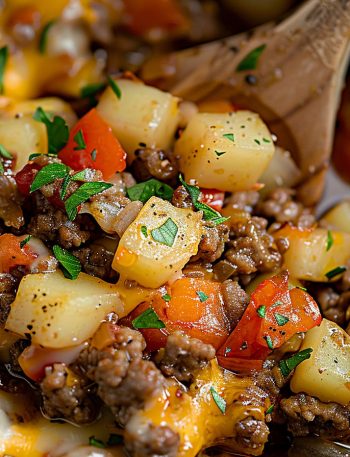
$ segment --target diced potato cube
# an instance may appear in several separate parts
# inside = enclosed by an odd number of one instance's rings
[[[350,337],[346,332],[333,322],[323,319],[321,325],[308,331],[303,342],[301,350],[312,347],[313,351],[310,358],[302,362],[296,369],[291,381],[291,390],[296,393],[303,392],[309,395],[314,396],[325,402],[334,402],[349,406],[350,400]]]
[[[134,280],[146,287],[156,288],[162,285],[182,269],[192,256],[197,253],[199,243],[202,235],[201,212],[193,212],[192,210],[176,208],[167,201],[153,196],[144,206],[138,216],[125,232],[121,239],[113,261],[112,267],[126,278]]]
[[[292,276],[298,279],[314,281],[319,282],[339,279],[339,275],[329,279],[325,274],[339,267],[345,265],[350,258],[350,234],[338,231],[331,231],[330,235],[326,229],[319,228],[313,229],[300,229],[296,227],[287,226],[275,233],[275,238],[287,238],[289,242],[289,247],[284,256],[284,265]]]
[[[180,169],[184,173],[186,181],[194,178],[200,187],[215,188],[224,191],[234,191],[251,189],[265,170],[273,156],[275,148],[270,134],[266,126],[257,114],[247,111],[239,111],[228,113],[198,113],[192,118],[175,146],[175,154],[180,157]]]
[[[350,233],[350,200],[340,203],[327,212],[323,219],[330,227],[330,228]]]
[[[135,150],[140,148],[140,144],[144,143],[149,147],[155,147],[163,149],[169,148],[174,140],[174,135],[180,118],[178,105],[180,100],[169,93],[163,92],[155,88],[145,85],[141,82],[121,79],[116,81],[121,91],[121,99],[117,97],[109,86],[103,94],[97,107],[98,112],[111,127],[123,147],[127,151],[129,161],[133,160]]]
[[[21,281],[15,300],[11,306],[11,310],[6,323],[6,328],[22,336],[29,334],[33,343],[50,348],[61,348],[80,344],[92,336],[107,314],[113,311],[120,315],[123,314],[124,306],[120,299],[116,286],[84,273],[80,273],[77,279],[73,281],[65,278],[61,272],[57,271],[52,273],[25,275]]]

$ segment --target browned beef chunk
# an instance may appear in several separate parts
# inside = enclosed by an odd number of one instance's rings
[[[14,301],[16,293],[18,282],[17,278],[10,274],[4,273],[0,273],[0,328],[3,327],[7,319],[8,315],[10,311],[10,304]]]
[[[240,220],[236,220],[231,223],[230,242],[228,243],[229,249],[225,252],[225,256],[232,266],[234,274],[239,275],[247,275],[257,272],[267,272],[276,270],[282,265],[282,257],[276,245],[272,236],[268,234],[266,230],[267,224],[267,220],[262,218],[253,217]]]
[[[215,357],[215,349],[210,344],[206,344],[196,338],[192,338],[178,331],[168,336],[166,347],[162,353],[161,351],[155,361],[165,376],[173,376],[180,381],[184,381],[188,382],[193,380],[194,375],[197,370],[204,367],[207,363]]]
[[[309,434],[316,434],[322,437],[329,438],[333,440],[339,439],[346,440],[350,440],[350,408],[334,403],[324,403],[316,398],[301,393],[288,398],[282,399],[280,403],[281,408],[286,417],[289,431],[295,436],[305,436]]]
[[[256,208],[256,213],[279,223],[290,222],[301,228],[310,227],[315,223],[315,218],[310,208],[306,208],[299,202],[295,201],[295,190],[283,187],[274,189],[271,193],[265,200],[259,203]]]
[[[145,181],[153,177],[159,180],[168,182],[177,177],[179,170],[175,159],[170,153],[159,149],[146,147],[135,150],[135,155],[136,157],[131,166],[131,172],[137,181]]]
[[[182,208],[187,208],[194,209],[193,205],[192,200],[189,194],[185,188],[184,186],[180,186],[175,189],[171,202],[175,207]]]
[[[258,202],[259,198],[259,193],[255,191],[239,191],[231,194],[225,201],[225,206],[226,206],[242,210],[251,213],[253,209]]]
[[[195,261],[200,260],[206,262],[213,262],[221,257],[224,251],[225,245],[229,238],[229,231],[228,227],[224,224],[215,225],[212,221],[206,221],[204,225],[204,234],[200,242],[197,255],[191,259]]]
[[[79,424],[85,424],[90,423],[95,420],[99,411],[99,406],[93,393],[93,388],[89,385],[88,381],[82,378],[74,376],[74,379],[68,379],[69,376],[66,365],[59,363],[45,369],[45,376],[40,385],[43,399],[43,407],[45,414],[52,418],[64,419]]]
[[[16,185],[13,178],[0,174],[0,217],[4,222],[5,226],[11,227],[18,229],[24,225],[24,219],[21,207],[21,200],[19,195],[17,191]]]
[[[245,291],[241,288],[237,281],[229,280],[225,280],[222,285],[222,289],[225,309],[232,329],[237,325],[243,314],[249,302],[249,298]]]
[[[81,248],[73,251],[72,254],[77,257],[82,265],[83,271],[93,276],[95,276],[108,281],[116,280],[117,276],[115,271],[110,268],[113,260],[114,254],[103,247],[95,244],[91,244],[90,246]]]

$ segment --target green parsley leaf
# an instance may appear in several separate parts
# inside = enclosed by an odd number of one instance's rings
[[[255,141],[259,146],[261,144],[259,140],[258,139],[254,139],[254,143]]]
[[[167,302],[169,302],[171,300],[171,296],[168,294],[164,294],[162,297],[163,300]]]
[[[29,235],[27,237],[20,242],[20,247],[22,250],[24,246],[29,242],[32,237],[33,236]]]
[[[53,25],[55,22],[54,20],[50,20],[43,28],[39,39],[39,50],[41,54],[44,54],[46,50],[47,45],[48,33],[50,29]]]
[[[94,83],[84,86],[81,90],[80,94],[82,98],[92,98],[94,97],[105,88],[107,84],[103,82],[99,82],[101,83]]]
[[[265,318],[266,312],[266,307],[267,306],[263,305],[261,306],[257,309],[257,313],[261,318]]]
[[[81,265],[78,259],[69,252],[58,245],[54,245],[52,249],[55,257],[60,264],[65,277],[72,280],[76,279],[81,271]]]
[[[332,234],[333,233],[329,230],[328,229],[327,234],[326,251],[329,251],[333,245],[334,241]]]
[[[342,273],[345,271],[346,271],[346,267],[342,266],[339,266],[327,272],[325,275],[329,280]]]
[[[271,143],[272,142],[268,139],[264,137],[263,138],[263,142],[267,143]]]
[[[295,354],[289,358],[284,360],[279,361],[279,367],[283,376],[286,377],[302,362],[305,360],[310,358],[311,354],[314,350],[310,348],[307,348]]]
[[[8,151],[7,150],[4,146],[0,144],[0,154],[3,158],[8,159],[13,159],[13,155]]]
[[[28,160],[29,161],[33,160],[33,159],[42,155],[41,153],[33,153],[29,155]]]
[[[233,142],[235,141],[235,138],[233,133],[225,133],[227,134],[223,134],[223,137]]]
[[[196,186],[189,185],[185,182],[180,173],[179,178],[181,183],[185,188],[189,194],[191,198],[193,204],[196,209],[203,211],[203,216],[204,220],[208,220],[212,221],[216,225],[217,225],[229,219],[229,217],[222,217],[220,213],[216,211],[204,203],[198,201],[200,194],[200,189]]]
[[[153,309],[154,308],[148,308],[148,309],[134,319],[132,322],[133,327],[137,329],[147,328],[151,328],[160,329],[165,327],[165,325],[159,318],[157,314]]]
[[[96,149],[93,149],[91,153],[91,157],[93,161],[96,161],[97,151]]]
[[[226,154],[226,151],[219,151],[215,150],[215,154],[219,157],[222,155]]]
[[[91,197],[113,186],[113,184],[104,182],[86,182],[79,187],[65,202],[65,208],[69,219],[74,220],[77,215],[77,209],[80,204],[86,201]]]
[[[0,162],[0,174],[4,174],[4,170],[5,172],[3,165],[1,161]]]
[[[237,66],[236,69],[237,72],[243,71],[252,70],[256,69],[259,59],[262,53],[266,47],[266,43],[257,47],[248,53],[240,62]]]
[[[79,129],[79,130],[74,137],[74,139],[77,145],[78,146],[74,147],[74,150],[81,150],[86,149],[86,142],[85,144],[83,133],[81,129]]]
[[[140,231],[141,229],[141,232],[146,239],[148,237],[148,233],[147,228],[145,225],[142,225]]]
[[[172,247],[175,241],[178,230],[178,227],[174,221],[169,217],[161,226],[155,229],[151,230],[151,235],[154,240],[158,242],[167,246]]]
[[[271,308],[273,308],[277,307],[284,304],[283,303],[283,302],[279,300],[278,300],[272,304]]]
[[[229,347],[226,347],[225,350],[225,355],[231,352],[233,350]]]
[[[265,414],[268,415],[266,414],[270,414],[272,413],[274,409],[274,405],[270,405],[270,407],[266,410]]]
[[[30,188],[31,193],[37,190],[43,186],[51,183],[58,179],[64,178],[68,172],[69,168],[65,165],[60,163],[52,163],[47,165],[40,170],[38,172],[35,176]]]
[[[215,389],[215,388],[211,386],[210,389],[211,394],[217,406],[223,415],[224,413],[225,415],[226,407],[226,402],[221,396]]]
[[[4,79],[5,69],[8,58],[8,48],[9,47],[5,46],[0,49],[0,94],[3,94],[4,92]]]
[[[72,176],[72,180],[75,181],[85,181],[88,179],[88,175],[91,171],[91,169],[87,168],[85,169],[80,171],[76,173]]]
[[[296,286],[296,288],[301,289],[299,290],[307,291],[307,288],[300,286]]]
[[[122,435],[114,434],[110,434],[107,442],[107,446],[113,446],[118,445],[123,443],[123,437]]]
[[[133,201],[140,201],[143,203],[147,202],[152,196],[156,196],[165,200],[171,200],[174,191],[171,187],[155,179],[150,179],[150,180],[143,182],[137,184],[127,189],[127,194],[129,198]]]
[[[119,100],[120,99],[121,99],[122,94],[120,89],[116,82],[112,77],[108,76],[108,81],[109,85]]]
[[[105,443],[101,440],[97,439],[93,436],[89,438],[89,445],[92,446],[99,448],[104,448],[106,447]]]
[[[62,117],[58,116],[54,116],[53,120],[51,120],[46,112],[40,107],[38,107],[33,116],[33,120],[34,119],[45,124],[47,131],[49,147],[49,154],[57,155],[58,152],[65,146],[68,141],[69,137],[69,130],[67,125],[65,121]]]
[[[276,321],[278,325],[278,326],[282,326],[286,325],[289,321],[289,318],[279,313],[274,313],[274,316]]]
[[[273,343],[271,337],[268,335],[263,337],[265,340],[267,344],[268,348],[272,350],[273,348]]]
[[[205,302],[209,297],[204,292],[200,291],[196,291],[196,293],[199,298],[200,302]]]
[[[65,199],[66,193],[69,185],[72,180],[72,179],[71,175],[68,174],[64,177],[60,191],[60,197],[62,201]]]

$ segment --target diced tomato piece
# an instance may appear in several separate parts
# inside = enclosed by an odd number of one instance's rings
[[[152,30],[153,29],[162,29],[168,31],[175,31],[179,29],[182,29],[188,25],[188,21],[175,0],[126,0],[124,4],[126,12],[125,17],[126,18],[125,22],[129,30],[136,35],[143,35]]]
[[[264,360],[272,349],[279,347],[296,333],[306,331],[320,324],[322,319],[319,309],[316,303],[308,293],[298,288],[289,289],[288,278],[288,273],[284,272],[262,282],[252,294],[250,302],[240,321],[218,353],[221,357],[256,360]]]
[[[162,329],[140,329],[147,342],[148,350],[153,351],[165,346],[168,334],[177,330],[181,330],[190,336],[212,345],[216,348],[220,347],[227,337],[229,333],[229,322],[225,312],[223,298],[220,283],[210,280],[194,278],[181,278],[167,288],[169,297],[163,298],[161,294],[157,295],[150,303],[143,303],[136,308],[128,317],[129,325],[133,319],[150,307],[152,307],[157,314],[159,319],[163,321],[166,327]]]
[[[225,195],[225,193],[215,189],[205,189],[201,188],[201,194],[199,200],[217,211],[221,210],[223,206]]]
[[[7,234],[0,235],[0,273],[6,273],[10,272],[11,268],[18,266],[29,266],[37,256],[30,248],[30,247],[26,245],[22,248],[20,246],[20,242],[26,237],[17,237],[11,234]]]
[[[16,181],[19,192],[25,196],[28,196],[30,193],[30,187],[33,181],[36,174],[42,167],[38,164],[34,162],[30,162],[23,167],[15,176],[15,181]]]
[[[224,368],[228,370],[233,371],[241,375],[249,375],[255,371],[260,371],[263,366],[263,360],[246,359],[230,357],[224,357],[218,355],[217,357],[219,365]]]
[[[101,118],[96,109],[92,109],[86,115],[82,117],[72,129],[69,136],[69,140],[66,146],[59,152],[58,157],[67,165],[77,171],[89,168],[101,170],[103,174],[104,179],[108,179],[116,173],[124,170],[126,166],[126,154],[116,137],[114,135],[110,126]],[[80,135],[83,143],[79,146],[76,140],[76,135]],[[80,149],[80,146],[85,146]]]

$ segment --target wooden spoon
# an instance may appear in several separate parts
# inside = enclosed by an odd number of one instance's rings
[[[324,180],[330,157],[337,109],[349,52],[350,20],[350,0],[309,0],[287,19],[277,25],[268,24],[249,32],[199,46],[151,60],[142,69],[141,78],[188,100],[199,101],[205,99],[230,98],[235,104],[257,111],[268,124],[272,132],[276,134],[280,145],[289,150],[301,171],[301,178],[298,188],[299,198],[307,205],[314,205],[321,197],[324,185]],[[264,44],[267,45],[259,59],[256,69],[245,71],[237,71],[238,64],[254,49]]]

